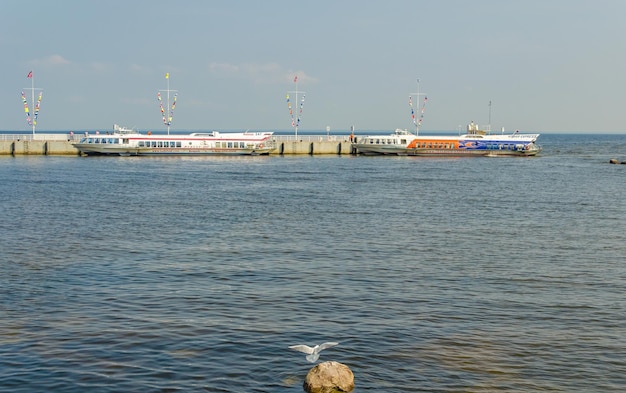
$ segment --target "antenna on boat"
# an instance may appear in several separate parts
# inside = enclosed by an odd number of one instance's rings
[[[417,82],[417,93],[410,93],[409,100],[409,105],[411,109],[411,115],[413,122],[415,126],[415,133],[417,136],[419,132],[419,128],[421,125],[423,120],[424,114],[425,105],[427,100],[426,93],[420,93],[419,90],[420,84],[420,80],[418,77]],[[415,112],[413,108],[412,96],[416,96],[417,108],[420,113],[419,120],[416,119]],[[425,98],[420,111],[419,99],[422,94]]]
[[[159,100],[160,109],[163,119],[164,124],[167,126],[167,134],[170,135],[170,126],[172,122],[173,118],[173,114],[176,104],[177,94],[177,90],[170,90],[169,81],[169,73],[165,73],[165,78],[167,81],[167,90],[160,90],[157,94],[158,102]],[[169,112],[170,113],[166,113],[165,109],[164,109],[161,96],[161,92],[166,92],[167,96],[166,107]],[[174,92],[173,102],[170,108],[170,92]]]
[[[288,107],[292,122],[292,126],[295,130],[295,136],[297,139],[298,133],[298,128],[302,113],[303,109],[303,105],[305,97],[306,92],[298,92],[298,78],[297,74],[294,78],[295,87],[295,91],[288,91],[286,95],[286,99]],[[289,93],[295,93],[296,115],[294,119],[294,115],[290,99]],[[298,100],[298,93],[302,93],[302,97],[300,103]],[[297,107],[299,104],[299,108]]]
[[[21,95],[23,100],[24,110],[27,116],[27,123],[32,126],[32,131],[33,135],[35,134],[36,124],[42,98],[43,89],[35,88],[34,85],[34,80],[33,71],[31,70],[26,77],[31,80],[31,88],[23,88],[23,90],[27,90],[31,90],[31,105],[33,109],[33,116],[31,120],[31,118],[27,100],[24,91],[22,91]],[[36,103],[35,100],[35,90],[39,90],[39,94]]]
[[[489,107],[488,128],[488,132],[491,133],[491,113],[492,101],[490,100],[488,105]]]

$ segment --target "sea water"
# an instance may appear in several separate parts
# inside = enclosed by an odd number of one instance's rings
[[[455,158],[324,156],[215,157],[70,157],[36,156],[0,157],[0,392],[299,392],[312,363],[287,346],[337,341],[339,345],[321,352],[320,361],[339,361],[354,371],[356,392],[626,392],[626,166],[608,164],[610,158],[626,160],[626,135],[541,135],[542,155],[530,158]]]

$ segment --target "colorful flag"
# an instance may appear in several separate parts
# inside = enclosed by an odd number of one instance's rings
[[[27,76],[27,78],[32,78],[33,77],[33,73],[34,72],[30,71]]]
[[[297,83],[298,78],[297,74],[294,79],[294,83]]]
[[[169,73],[166,73],[165,76],[166,79],[169,79]]]

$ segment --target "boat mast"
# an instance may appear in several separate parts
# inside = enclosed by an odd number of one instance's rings
[[[411,109],[411,113],[413,122],[415,126],[415,135],[419,135],[419,126],[421,126],[421,122],[423,117],[423,107],[421,111],[419,102],[421,94],[422,95],[426,96],[426,93],[420,93],[420,80],[418,77],[417,82],[417,93],[410,93],[409,102]],[[413,95],[416,97],[416,101],[417,109],[419,113],[419,122],[415,116],[415,112],[413,108],[412,99]]]
[[[488,132],[491,133],[491,113],[492,101],[490,100],[488,105],[489,107],[488,127]]]

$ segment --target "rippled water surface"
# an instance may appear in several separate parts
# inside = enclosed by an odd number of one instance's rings
[[[337,340],[340,344],[321,353],[320,361],[333,360],[346,364],[355,374],[356,392],[626,392],[626,186],[626,166],[607,164],[610,158],[626,159],[626,135],[542,135],[543,154],[533,158],[452,158],[320,156],[220,157],[0,157],[0,231],[0,392],[301,392],[303,379],[313,364],[287,346]]]

